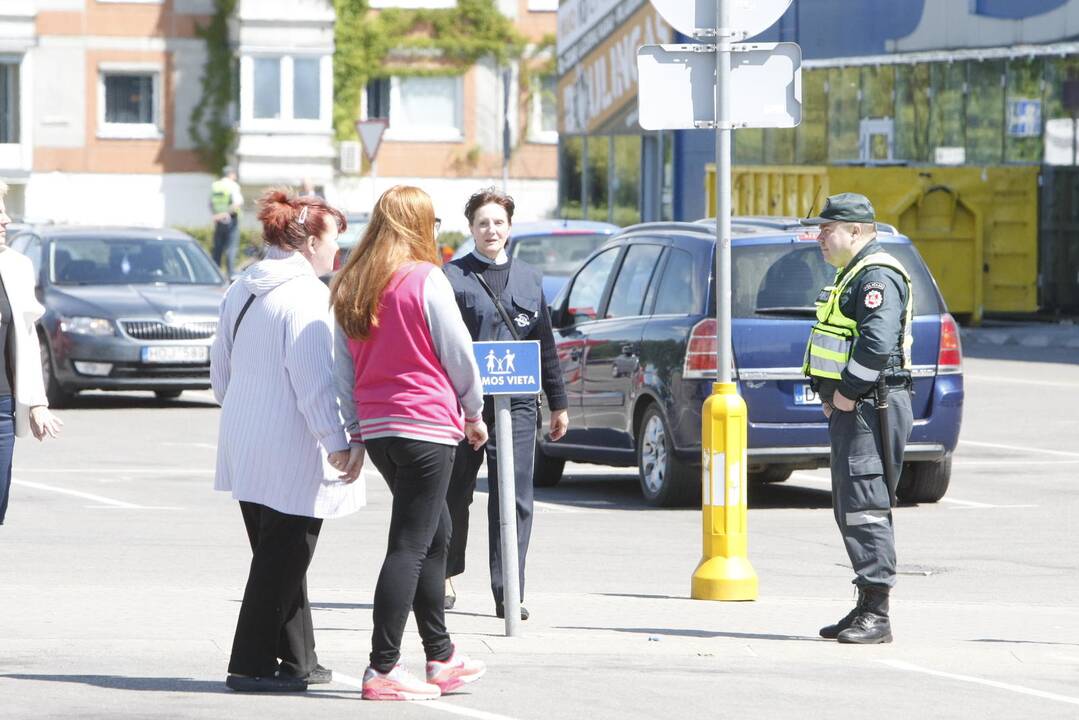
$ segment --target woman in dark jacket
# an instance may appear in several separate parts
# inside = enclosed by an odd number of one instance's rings
[[[568,428],[567,404],[546,301],[541,287],[542,273],[521,260],[509,258],[505,249],[512,223],[514,201],[490,187],[471,196],[464,209],[476,247],[474,251],[444,267],[462,315],[474,341],[538,340],[541,344],[541,380],[550,410],[549,438],[559,441]],[[512,396],[511,405],[521,599],[524,594],[525,561],[531,532],[533,508],[533,463],[538,422],[538,404],[535,396]],[[452,607],[456,597],[450,579],[464,571],[470,506],[484,450],[475,450],[466,443],[460,444],[456,454],[447,498],[452,522],[452,533],[447,566],[447,607]],[[497,617],[505,617],[499,523],[499,497],[495,438],[492,433],[486,447],[489,491],[488,514],[489,561],[492,587]],[[487,396],[482,414],[486,423],[493,427],[493,402]],[[492,298],[497,298],[506,313],[505,319]],[[528,611],[521,606],[521,619],[528,619]]]

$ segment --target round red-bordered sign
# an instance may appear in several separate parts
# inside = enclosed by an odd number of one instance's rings
[[[883,295],[881,291],[876,289],[873,289],[866,293],[864,299],[864,303],[867,308],[874,309],[880,306],[883,300]]]

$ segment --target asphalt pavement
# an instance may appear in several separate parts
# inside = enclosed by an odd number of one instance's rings
[[[689,599],[690,576],[700,555],[700,510],[657,510],[643,504],[631,470],[574,465],[561,486],[539,491],[525,602],[532,614],[520,638],[505,638],[486,584],[485,493],[477,493],[466,574],[457,584],[460,597],[447,622],[459,649],[487,661],[491,670],[479,683],[433,703],[363,703],[357,686],[369,650],[372,593],[384,550],[390,496],[373,468],[366,471],[369,505],[354,516],[325,524],[309,579],[320,659],[339,679],[298,696],[250,696],[230,692],[222,685],[250,553],[237,506],[227,496],[211,491],[218,411],[206,393],[186,393],[179,401],[161,402],[146,394],[88,394],[64,411],[65,435],[56,443],[17,442],[12,503],[0,542],[0,718],[247,718],[464,717],[496,719],[717,717],[722,718],[1079,718],[1079,445],[1079,356],[1068,346],[1040,348],[1015,361],[1009,344],[976,343],[965,338],[967,398],[964,427],[950,491],[941,503],[896,509],[900,579],[893,596],[893,645],[845,646],[818,638],[816,629],[841,617],[851,605],[850,571],[830,511],[826,471],[797,472],[786,484],[751,488],[749,554],[760,579],[759,600],[726,604]],[[405,639],[404,663],[421,672],[423,651],[411,623]]]

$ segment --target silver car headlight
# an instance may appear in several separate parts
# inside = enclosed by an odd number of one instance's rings
[[[84,335],[101,336],[115,335],[115,328],[113,323],[110,319],[82,316],[60,317],[60,329],[63,333]]]

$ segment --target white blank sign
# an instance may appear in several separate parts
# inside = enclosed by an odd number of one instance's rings
[[[717,28],[717,0],[651,0],[652,5],[669,24],[684,35],[693,37],[696,30],[712,30]],[[791,0],[728,0],[730,11],[730,29],[743,34],[734,39],[746,39],[761,33],[777,22],[791,4]]]
[[[708,46],[689,44],[685,45],[654,45],[641,47],[637,56],[639,79],[639,123],[644,130],[693,129],[715,122],[716,52],[701,50]],[[801,49],[796,43],[733,44],[731,76],[731,127],[788,128],[797,126],[801,119]]]

